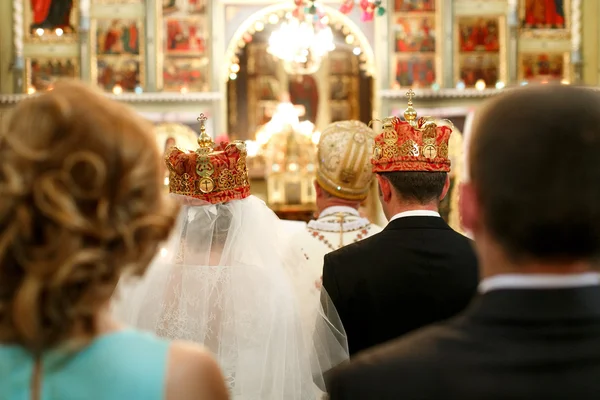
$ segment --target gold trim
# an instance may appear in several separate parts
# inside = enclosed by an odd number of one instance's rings
[[[497,19],[498,27],[498,32],[499,48],[498,52],[481,52],[480,55],[493,54],[497,54],[499,59],[498,68],[498,80],[507,83],[508,79],[507,56],[507,45],[506,38],[507,34],[506,17],[502,15],[491,14],[489,15],[484,15],[470,16],[472,15],[456,16],[453,20],[453,42],[455,43],[453,57],[453,82],[455,87],[460,80],[461,53],[460,46],[460,21],[464,19],[476,19],[480,18],[489,19]],[[472,53],[475,55],[479,53]]]

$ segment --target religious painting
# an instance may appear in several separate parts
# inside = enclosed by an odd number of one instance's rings
[[[435,11],[435,0],[394,0],[394,12],[416,12],[431,11]]]
[[[461,53],[476,52],[500,52],[500,34],[499,19],[494,17],[458,17],[458,40]]]
[[[358,69],[358,59],[353,53],[349,51],[339,50],[335,50],[329,53],[329,71],[330,75],[344,75],[353,74],[357,73]]]
[[[137,87],[142,85],[142,78],[140,62],[138,59],[109,56],[97,59],[97,82],[100,87],[107,91],[113,91],[117,85],[125,92],[133,92]]]
[[[207,50],[205,20],[197,17],[193,18],[166,18],[165,41],[165,51],[166,55],[188,55],[201,56],[206,54]]]
[[[29,8],[26,13],[28,30],[29,33],[28,38],[39,40],[63,40],[73,35],[76,31],[77,17],[75,0],[30,0],[26,2]]]
[[[352,83],[353,83],[351,76],[338,76],[334,75],[330,77],[330,100],[339,101],[345,101],[350,100],[353,93]]]
[[[332,101],[330,104],[330,122],[335,122],[340,121],[351,120],[352,118],[351,106],[345,101]]]
[[[395,50],[397,53],[412,52],[417,52],[424,53],[435,52],[436,48],[435,25],[435,14],[405,17],[397,17],[394,25],[395,35]]]
[[[492,88],[495,87],[496,83],[501,80],[500,61],[500,55],[497,53],[490,53],[470,54],[460,54],[458,61],[458,78],[464,83],[466,88],[473,88],[479,80],[483,80],[488,88]]]
[[[263,75],[275,75],[279,61],[267,52],[267,44],[260,44],[252,43],[247,46],[248,56],[247,66],[249,75],[254,75],[258,74]]]
[[[560,81],[568,79],[568,69],[569,57],[568,53],[524,53],[520,55],[519,75],[519,79],[530,82],[545,82]]]
[[[143,34],[141,27],[141,21],[137,20],[123,19],[100,19],[96,21],[96,46],[98,55],[139,55],[141,47],[140,44],[140,38]]]
[[[164,60],[163,73],[163,90],[173,92],[173,91],[180,92],[201,92],[209,90],[209,71],[208,60],[205,58],[169,58]]]
[[[78,61],[74,58],[60,58],[56,59],[44,58],[32,58],[27,60],[27,90],[33,89],[38,92],[51,90],[54,84],[57,80],[65,78],[72,79],[77,78],[79,74]]]
[[[455,81],[463,81],[466,88],[473,88],[478,81],[482,80],[486,83],[486,87],[495,87],[496,83],[503,80],[501,64],[504,42],[503,38],[505,30],[503,17],[492,16],[470,17],[465,16],[456,18],[455,27],[455,39],[458,44],[457,53],[455,57]]]
[[[436,81],[435,55],[424,56],[406,55],[397,54],[396,58],[395,73],[395,83],[401,87],[430,88]]]
[[[570,5],[568,0],[520,0],[520,18],[522,27],[526,29],[560,30],[568,28],[568,14],[567,10]]]
[[[163,15],[167,15],[176,13],[191,14],[202,14],[206,13],[207,5],[207,0],[162,0],[162,5]]]

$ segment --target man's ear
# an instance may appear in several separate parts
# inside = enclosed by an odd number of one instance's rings
[[[377,179],[380,191],[380,196],[385,203],[389,202],[392,196],[392,192],[393,188],[391,184],[388,179],[378,174],[376,174],[376,179]]]
[[[463,228],[464,229],[469,232],[475,232],[477,229],[477,225],[481,223],[480,208],[479,202],[475,188],[471,182],[464,183],[461,183],[460,187],[459,206],[461,221]]]
[[[438,200],[441,201],[446,197],[450,188],[450,176],[451,175],[447,174],[444,186],[440,196]]]

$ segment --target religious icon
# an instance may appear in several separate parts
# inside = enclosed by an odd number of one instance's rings
[[[192,55],[204,55],[207,49],[205,28],[202,20],[197,18],[169,18],[166,20],[165,49],[167,55],[177,54]]]
[[[396,52],[435,52],[436,48],[435,27],[435,16],[430,15],[415,17],[401,17],[397,18],[396,23],[394,27],[396,31],[395,38],[395,48]]]
[[[70,33],[75,31],[72,22],[73,0],[30,0],[31,12],[31,22],[29,26],[29,31],[33,34],[40,36],[46,31],[53,31],[60,29],[65,33]]]
[[[164,61],[163,76],[163,91],[178,91],[201,92],[209,90],[209,81],[208,60],[205,58],[166,58]]]
[[[97,60],[97,79],[98,85],[107,91],[113,91],[116,86],[120,86],[124,92],[131,92],[141,85],[140,64],[138,60],[130,58],[102,58]]]
[[[535,54],[523,54],[521,58],[521,62],[519,74],[521,79],[528,81],[538,81],[542,82],[559,81],[566,78],[565,61],[565,55],[561,53],[547,54],[549,53],[539,53]]]
[[[485,82],[487,87],[494,87],[500,79],[500,59],[499,54],[482,53],[477,55],[466,54],[459,57],[459,79],[463,81],[466,87],[474,87],[477,81],[482,80]]]
[[[394,0],[394,12],[416,12],[431,11],[435,11],[435,0]]]
[[[436,81],[435,60],[434,56],[424,56],[420,57],[414,56],[406,57],[398,55],[396,59],[395,76],[395,81],[402,87],[415,87],[428,88],[432,86]]]
[[[64,78],[76,78],[78,75],[77,61],[74,59],[49,59],[36,58],[28,60],[28,67],[27,74],[29,78],[28,87],[40,91],[52,90],[55,81]]]
[[[97,43],[97,54],[102,55],[123,54],[136,55],[140,54],[140,21],[136,20],[123,20],[119,19],[107,20],[101,19],[97,21],[97,29],[96,33]]]
[[[534,29],[566,29],[565,4],[565,0],[521,0],[522,14],[522,24],[525,28]]]
[[[162,7],[164,15],[176,13],[191,14],[201,14],[206,12],[206,0],[162,0]]]
[[[458,23],[460,50],[462,52],[472,52],[476,51],[491,52],[498,52],[500,49],[500,35],[499,31],[498,18],[490,18],[480,17],[476,18],[466,17],[461,17]]]

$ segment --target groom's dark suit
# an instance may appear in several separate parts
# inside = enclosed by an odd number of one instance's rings
[[[347,334],[351,354],[396,338],[418,328],[453,316],[464,309],[475,294],[478,283],[478,267],[471,241],[450,228],[442,218],[430,216],[409,216],[392,220],[382,232],[356,243],[344,247],[325,256],[323,275],[323,285],[337,309]]]

